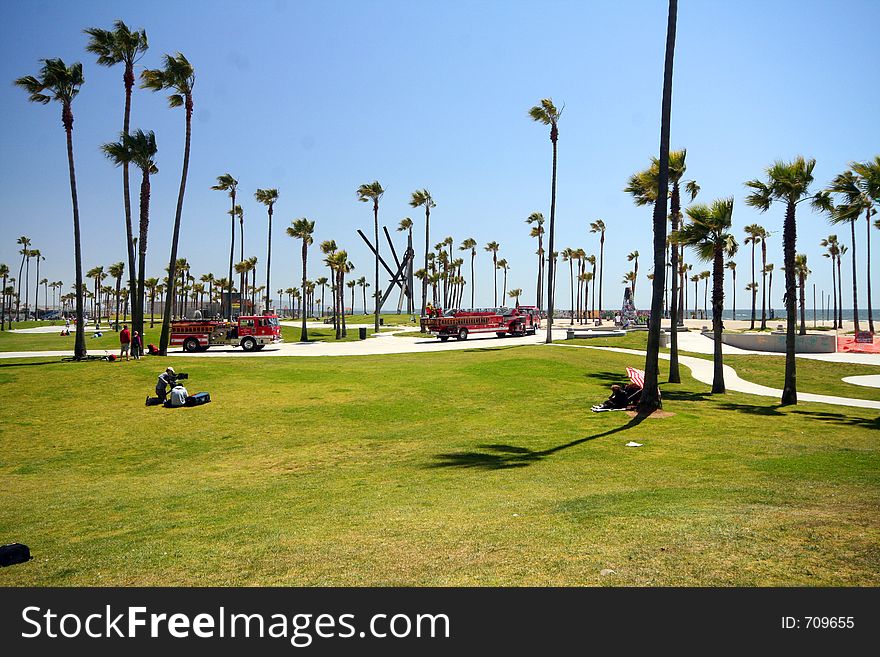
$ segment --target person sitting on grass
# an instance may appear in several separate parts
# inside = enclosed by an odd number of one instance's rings
[[[169,399],[164,405],[175,408],[186,406],[188,397],[189,397],[188,392],[182,384],[178,383],[172,388]]]
[[[594,406],[591,410],[617,410],[626,408],[627,404],[627,394],[623,388],[617,384],[613,384],[611,387],[611,393],[606,401],[601,404]]]

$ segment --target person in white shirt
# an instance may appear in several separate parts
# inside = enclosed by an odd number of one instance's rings
[[[185,387],[179,383],[173,387],[170,393],[169,405],[172,407],[180,407],[185,406],[188,397],[188,393]]]

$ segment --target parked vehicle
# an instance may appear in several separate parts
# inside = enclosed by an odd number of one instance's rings
[[[540,316],[534,311],[525,307],[501,308],[486,310],[453,311],[435,316],[421,317],[421,331],[434,335],[444,342],[453,337],[459,340],[466,340],[471,333],[495,332],[497,337],[531,335],[535,335],[540,325]]]
[[[240,316],[234,323],[221,320],[181,320],[172,322],[170,346],[181,346],[184,351],[189,352],[205,351],[211,346],[219,345],[236,347],[240,345],[243,350],[248,352],[261,350],[268,344],[281,343],[281,328],[276,315],[257,315],[253,316]]]

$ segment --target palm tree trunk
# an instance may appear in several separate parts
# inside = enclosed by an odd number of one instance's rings
[[[805,277],[803,273],[798,274],[799,298],[800,321],[799,334],[801,335],[806,335],[805,310]]]
[[[571,320],[570,325],[573,325],[575,320],[575,287],[573,269],[573,260],[569,259],[570,269],[570,279],[571,301]],[[578,282],[578,299],[580,295],[580,282]]]
[[[162,356],[167,355],[167,350],[170,338],[171,318],[171,308],[174,297],[174,288],[180,227],[189,162],[191,141],[191,121],[193,105],[191,96],[187,95],[185,101],[185,145],[181,178],[175,216],[169,265],[169,283],[166,292],[166,300],[163,315],[163,322],[160,339],[159,351]]]
[[[303,236],[302,257],[302,294],[301,298],[305,300],[307,293],[307,257],[308,241],[305,236]],[[300,342],[308,342],[308,335],[306,321],[306,313],[302,311],[301,332]]]
[[[558,130],[555,124],[551,126],[552,158],[551,203],[548,246],[550,252],[547,270],[548,283],[547,310],[547,324],[546,343],[552,343],[552,332],[555,292],[556,259],[554,255],[555,229],[556,196],[558,149]]]
[[[62,116],[66,133],[69,173],[73,211],[76,296],[76,332],[74,354],[75,359],[80,360],[86,357],[86,351],[84,331],[81,249],[79,215],[72,139],[73,115],[69,106],[64,106]]]
[[[841,329],[843,328],[842,309],[842,258],[840,254],[838,254],[837,259],[837,297],[838,301],[837,312],[837,328]]]
[[[120,290],[121,284],[121,277],[116,279],[116,289],[115,293],[116,303],[115,317],[116,329],[118,332],[119,328],[118,326],[119,322],[119,310],[121,298]]]
[[[766,283],[767,277],[766,266],[767,262],[766,251],[766,238],[763,238],[761,242],[762,246],[762,297],[761,330],[766,330],[766,323],[767,315],[766,317],[767,294]]]
[[[755,330],[756,314],[756,300],[757,286],[755,276],[755,242],[753,237],[752,244],[752,258],[751,262],[752,280],[752,296],[751,315],[750,330]]]
[[[867,237],[866,235],[867,260],[867,303],[869,330],[873,335],[874,331],[874,326],[872,308],[871,273],[871,264],[870,266],[871,256],[870,252],[871,246],[871,226],[870,219],[872,215],[870,208],[866,211]]]
[[[378,219],[378,198],[376,198],[373,205],[374,215],[374,238],[376,255],[374,265],[374,290],[377,292],[374,315],[374,332],[379,333],[379,319],[380,309],[379,305],[380,299],[378,295],[379,285],[379,242]]]
[[[269,223],[268,221],[268,238],[266,276],[266,311],[269,310],[271,295],[270,279],[271,261],[271,246],[272,224],[272,220],[273,212],[271,204],[268,210]]]
[[[850,221],[852,242],[851,250],[852,266],[853,308],[854,330],[857,334],[860,330],[857,294],[857,277],[856,254],[856,248],[855,227],[856,219]]]
[[[723,289],[723,274],[724,270],[723,251],[716,247],[713,268],[713,335],[714,339],[713,358],[714,364],[712,394],[722,394],[726,391],[723,372],[722,336],[722,322],[724,294]]]
[[[658,272],[663,268],[667,234],[666,199],[668,187],[669,171],[669,152],[673,69],[677,13],[677,0],[669,0],[669,4],[661,113],[661,124],[657,202],[655,202],[653,217],[653,249],[654,271]],[[652,299],[650,315],[645,370],[645,382],[638,408],[640,414],[647,414],[662,407],[659,391],[659,365],[658,361],[663,297],[663,283],[660,277],[655,276],[652,282]]]
[[[132,299],[132,323],[140,336],[143,336],[143,328],[144,324],[143,315],[145,280],[145,268],[149,220],[149,208],[151,189],[148,171],[144,170],[142,174],[142,179],[140,193],[140,207],[138,249],[138,266],[136,295]]]
[[[139,309],[136,292],[135,264],[132,217],[131,212],[129,166],[128,162],[123,162],[122,166],[123,180],[124,212],[128,265],[129,298],[132,299],[133,329],[143,335],[143,324],[142,301]],[[125,97],[123,134],[129,135],[132,89],[135,81],[133,69],[133,65],[126,64],[124,75]]]
[[[787,203],[783,232],[783,243],[785,276],[786,334],[786,357],[784,386],[780,405],[791,405],[797,403],[795,347],[796,349],[796,295],[795,272],[796,229],[795,216],[795,207],[794,203]]]
[[[603,292],[604,286],[603,282],[604,270],[604,247],[605,235],[604,230],[601,232],[600,243],[600,252],[599,275],[599,312],[601,316],[603,308]],[[551,260],[552,258],[552,251],[551,253]]]
[[[838,313],[837,296],[836,269],[836,256],[832,255],[831,257],[832,279],[833,305],[832,328],[837,329],[837,317]]]
[[[543,281],[543,277],[544,261],[542,241],[542,237],[539,233],[538,240],[539,244],[538,255],[538,259],[539,263],[537,281],[537,290],[536,295],[538,308],[542,307]]]

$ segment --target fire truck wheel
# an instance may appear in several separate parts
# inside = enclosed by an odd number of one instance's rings
[[[189,352],[195,352],[199,350],[200,346],[198,340],[195,338],[189,338],[184,341],[183,346],[184,351]]]
[[[263,349],[266,346],[264,345],[258,345],[255,349],[258,351]]]
[[[244,351],[250,352],[255,350],[257,346],[256,341],[250,337],[246,337],[241,341],[241,346]]]
[[[466,340],[468,336],[468,332],[466,328],[460,328],[458,334],[457,339],[460,340]]]

